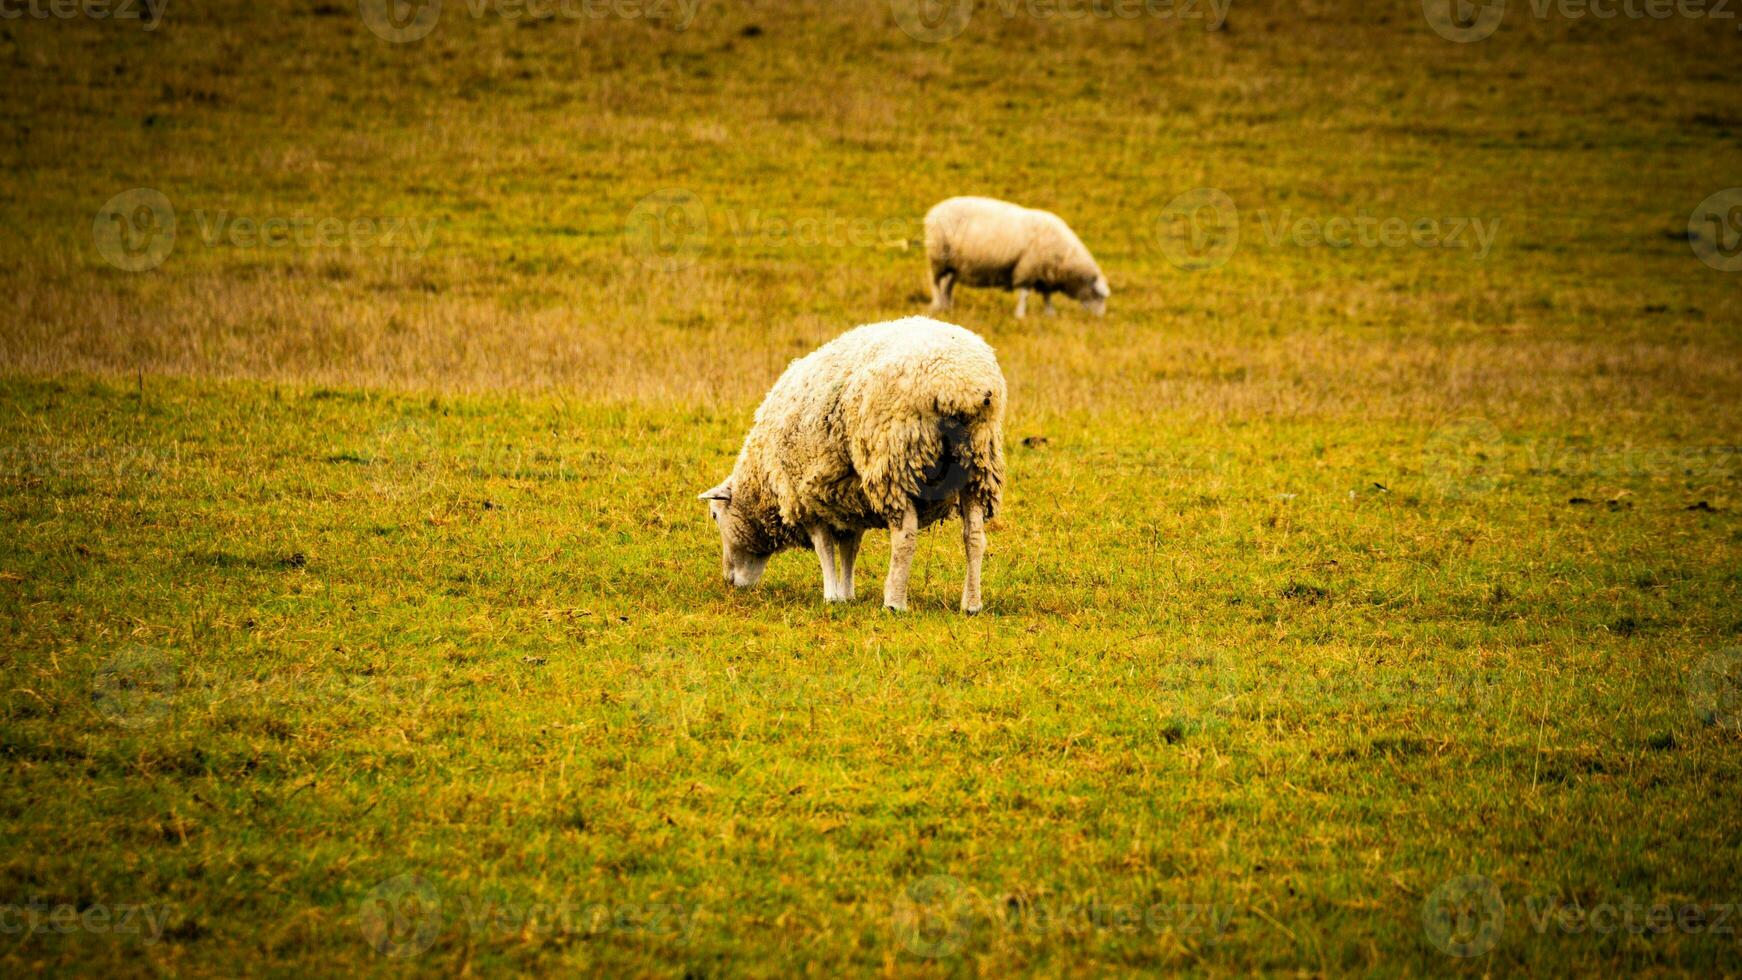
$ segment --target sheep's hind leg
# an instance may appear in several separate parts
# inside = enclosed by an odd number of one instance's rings
[[[823,590],[825,602],[841,601],[841,597],[836,568],[836,554],[835,539],[831,531],[824,527],[817,527],[810,530],[811,541],[821,564],[823,576]]]
[[[1014,316],[1018,319],[1022,319],[1026,317],[1027,308],[1028,292],[1027,288],[1019,288],[1017,305]]]
[[[917,511],[910,501],[902,515],[890,523],[891,541],[891,555],[889,571],[885,586],[884,604],[887,609],[899,612],[906,612],[908,604],[908,587],[910,568],[916,545],[919,528]]]
[[[981,567],[985,549],[984,506],[976,500],[963,503],[962,514],[963,541],[966,559],[966,574],[961,609],[965,614],[974,615],[980,612],[983,607],[981,591]]]
[[[837,584],[837,593],[845,601],[852,601],[856,598],[855,581],[855,566],[863,535],[863,531],[848,531],[838,536],[836,541],[840,556],[841,569]]]
[[[948,311],[953,305],[953,288],[955,281],[955,273],[948,271],[933,275],[932,284],[933,296],[932,311]]]

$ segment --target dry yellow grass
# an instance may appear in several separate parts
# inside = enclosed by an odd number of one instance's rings
[[[1734,277],[1701,265],[1684,239],[1690,210],[1742,164],[1742,121],[1725,101],[1724,25],[1682,18],[1611,25],[1519,10],[1491,40],[1458,46],[1433,35],[1413,7],[1240,4],[1220,31],[1185,21],[1034,17],[985,4],[960,40],[918,44],[895,30],[888,4],[769,1],[703,11],[685,31],[643,21],[523,22],[451,12],[429,38],[412,46],[382,43],[347,8],[285,2],[270,26],[236,6],[168,20],[150,35],[90,21],[17,21],[11,104],[0,111],[0,158],[15,175],[0,266],[0,372],[239,377],[438,391],[549,390],[578,399],[748,406],[788,359],[853,324],[920,312],[925,290],[917,242],[919,215],[948,193],[988,192],[1059,210],[1086,236],[1115,283],[1111,318],[1010,321],[1005,296],[971,297],[958,316],[1002,349],[1021,411],[1179,411],[1192,416],[1306,414],[1358,418],[1684,411],[1733,417],[1742,312]],[[246,248],[204,230],[216,216],[413,219],[430,227],[429,247]],[[1363,216],[1484,221],[1498,233],[1489,253],[1412,247],[1340,249],[1272,237],[1291,222]],[[93,246],[91,221],[109,197],[137,185],[163,190],[181,218],[174,251],[159,269],[130,275],[108,266]],[[1241,245],[1225,268],[1189,273],[1171,264],[1159,227],[1169,199],[1198,186],[1223,190],[1241,207]],[[674,268],[649,257],[633,230],[638,202],[675,189],[701,207],[704,235]],[[1626,64],[1687,65],[1687,71],[1619,71]]]
[[[590,282],[540,282],[538,302],[505,302],[491,295],[492,271],[470,262],[388,263],[339,257],[214,270],[138,283],[95,272],[82,288],[25,269],[12,275],[13,301],[0,332],[0,368],[17,374],[171,374],[447,392],[547,391],[585,400],[743,406],[757,399],[785,363],[854,323],[924,312],[908,268],[840,274],[801,268],[746,274],[700,267],[653,275],[632,259]],[[1466,296],[1409,297],[1385,287],[1280,285],[1271,294],[1247,297],[1212,294],[1177,272],[1160,277],[1147,296],[1127,284],[1113,316],[1011,319],[1006,296],[971,296],[954,315],[997,345],[1023,413],[1156,411],[1207,416],[1433,417],[1449,413],[1564,418],[1586,412],[1725,411],[1742,380],[1742,364],[1726,336],[1581,336],[1574,330],[1545,328],[1496,299],[1492,324],[1471,323],[1455,309],[1479,301]],[[1238,322],[1221,326],[1216,315],[1193,314],[1192,303],[1238,308]],[[1449,322],[1460,327],[1413,330],[1404,324]]]

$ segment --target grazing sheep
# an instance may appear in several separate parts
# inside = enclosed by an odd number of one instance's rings
[[[1096,316],[1103,315],[1110,290],[1107,280],[1081,240],[1057,215],[987,198],[958,196],[940,203],[928,213],[924,226],[935,312],[951,308],[955,284],[1019,291],[1015,317],[1024,318],[1030,288],[1042,294],[1047,314],[1053,314],[1052,293],[1063,293],[1077,300]]]
[[[928,318],[916,317],[853,329],[789,366],[760,405],[730,478],[702,494],[721,533],[724,577],[743,589],[757,584],[771,555],[788,547],[811,546],[822,564],[824,600],[835,603],[854,599],[854,566],[865,529],[889,527],[893,554],[883,595],[887,609],[906,610],[909,570],[919,529],[959,512],[968,567],[960,608],[970,615],[982,609],[980,573],[985,544],[984,523],[999,507],[1004,476],[1001,427],[1007,388],[992,349],[973,332]]]

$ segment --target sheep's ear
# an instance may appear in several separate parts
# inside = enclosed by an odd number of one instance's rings
[[[731,500],[732,493],[729,480],[700,494],[697,499],[708,500],[718,500],[727,502]]]

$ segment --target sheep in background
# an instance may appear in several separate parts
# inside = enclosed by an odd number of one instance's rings
[[[892,535],[892,556],[883,596],[887,609],[906,610],[909,572],[919,530],[958,512],[961,516],[967,568],[960,609],[971,615],[982,609],[980,574],[985,544],[984,524],[999,507],[1004,477],[1001,428],[1007,389],[993,350],[973,332],[928,318],[917,317],[853,329],[788,366],[760,406],[730,478],[703,494],[721,534],[725,580],[740,589],[756,585],[773,553],[791,547],[813,547],[822,566],[824,600],[835,603],[854,599],[854,567],[864,530],[886,526]]]
[[[958,196],[938,204],[927,214],[924,226],[935,312],[950,309],[956,284],[1018,291],[1017,319],[1026,316],[1028,290],[1037,290],[1044,298],[1046,312],[1053,315],[1052,293],[1063,293],[1077,300],[1096,316],[1103,315],[1110,290],[1107,280],[1081,240],[1057,215],[987,198]]]

